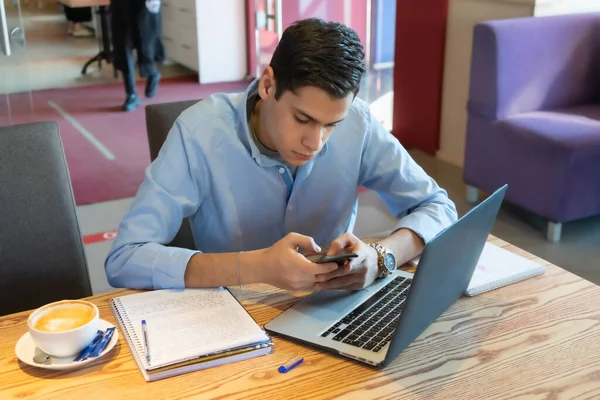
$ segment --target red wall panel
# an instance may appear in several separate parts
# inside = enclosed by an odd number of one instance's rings
[[[393,127],[392,132],[406,148],[417,148],[434,155],[439,146],[439,137],[443,72],[448,0],[430,0],[426,1],[404,0],[397,0],[396,17],[396,29],[394,67],[394,96]]]

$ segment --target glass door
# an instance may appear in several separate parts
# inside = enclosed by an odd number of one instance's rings
[[[250,0],[254,2],[256,23],[255,32],[255,48],[253,50],[255,58],[253,65],[252,73],[258,78],[262,72],[269,64],[272,55],[283,31],[282,18],[282,0]]]
[[[248,20],[255,23],[249,23],[249,70],[251,75],[258,77],[269,63],[283,31],[294,22],[298,20],[313,17],[342,23],[354,29],[358,34],[365,48],[367,64],[370,58],[370,42],[369,38],[370,26],[370,8],[371,0],[248,0]]]
[[[0,0],[0,126],[22,123],[33,120],[33,103],[30,86],[30,80],[25,32],[25,28],[22,17],[20,0]]]
[[[372,33],[371,37],[372,47],[371,63],[369,65],[367,73],[362,82],[361,92],[358,94],[369,103],[373,114],[384,126],[388,131],[392,131],[393,109],[393,103],[394,99],[393,84],[396,26],[396,0],[372,0]]]
[[[393,109],[393,70],[396,4],[396,0],[247,0],[248,38],[248,70],[250,76],[258,77],[269,64],[282,32],[296,20],[312,17],[343,23],[356,31],[360,38],[365,50],[365,61],[367,71],[362,80],[358,96],[368,103],[374,116],[391,132]]]

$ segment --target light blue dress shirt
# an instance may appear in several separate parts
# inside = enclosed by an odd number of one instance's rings
[[[233,252],[269,247],[292,231],[313,237],[318,245],[325,245],[344,233],[352,231],[355,223],[358,199],[357,188],[361,186],[376,191],[399,221],[397,228],[410,228],[426,242],[457,219],[456,208],[443,189],[417,165],[397,140],[372,115],[367,104],[359,98],[355,98],[346,118],[339,124],[317,156],[297,169],[295,180],[286,166],[260,153],[252,138],[248,126],[246,105],[248,96],[255,89],[256,81],[242,94],[215,94],[184,111],[174,124],[157,158],[147,169],[142,183],[129,211],[122,221],[105,265],[108,281],[114,287],[145,288],[183,288],[186,265],[195,251],[163,246],[174,238],[184,218],[189,218],[197,250],[208,253]]]

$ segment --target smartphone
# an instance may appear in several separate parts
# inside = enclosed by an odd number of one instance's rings
[[[316,263],[327,263],[334,262],[339,265],[343,265],[348,259],[348,261],[359,256],[357,253],[342,253],[340,254],[330,255],[326,255],[320,256],[314,260],[310,260]]]

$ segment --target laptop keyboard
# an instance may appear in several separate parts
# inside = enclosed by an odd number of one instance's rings
[[[382,288],[374,295],[342,318],[320,336],[329,337],[333,340],[375,352],[379,352],[386,344],[390,342],[403,307],[411,280],[403,277],[397,277]]]

